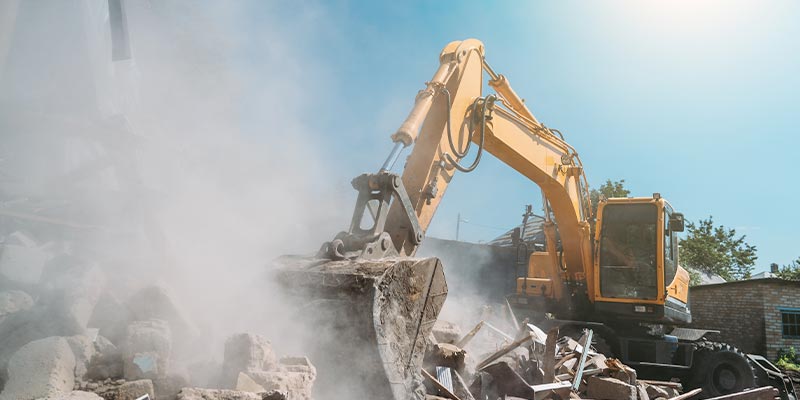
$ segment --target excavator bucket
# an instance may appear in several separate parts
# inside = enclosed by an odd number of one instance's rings
[[[424,397],[421,381],[420,371],[427,340],[447,295],[447,288],[441,262],[438,258],[400,258],[369,260],[362,259],[333,261],[326,259],[292,256],[284,256],[275,261],[278,282],[303,306],[299,315],[314,328],[310,354],[318,369],[317,387],[332,398],[365,398],[401,400]]]

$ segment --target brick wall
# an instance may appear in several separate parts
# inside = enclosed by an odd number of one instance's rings
[[[733,344],[745,352],[761,354],[771,360],[776,358],[779,350],[793,346],[800,351],[800,339],[783,337],[781,315],[779,308],[800,308],[800,282],[783,281],[778,279],[760,279],[694,287],[690,289],[690,299],[693,322],[690,327],[695,328],[715,329],[721,331],[719,340]]]
[[[766,357],[772,360],[776,358],[780,349],[787,349],[792,346],[800,352],[800,338],[784,338],[782,332],[782,325],[780,307],[789,308],[800,308],[800,288],[794,286],[775,284],[771,284],[765,292],[764,303],[765,328],[766,342]]]
[[[720,330],[719,340],[732,344],[745,352],[750,353],[764,354],[765,350],[764,319],[763,305],[760,285],[739,285],[722,284],[696,287],[690,288],[690,302],[692,317],[691,328]]]

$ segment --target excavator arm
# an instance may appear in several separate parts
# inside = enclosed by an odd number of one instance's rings
[[[333,258],[361,257],[378,258],[394,255],[413,256],[421,241],[451,180],[460,171],[469,172],[476,167],[483,152],[488,152],[538,185],[542,190],[547,207],[557,223],[561,250],[556,249],[556,224],[548,219],[545,229],[550,240],[548,278],[556,281],[550,284],[557,298],[561,296],[562,281],[591,284],[592,275],[585,271],[592,263],[590,226],[588,222],[591,212],[585,175],[578,154],[557,131],[549,129],[539,122],[512,89],[505,77],[494,72],[485,60],[483,43],[473,39],[449,43],[440,54],[440,66],[424,90],[420,91],[411,112],[396,133],[391,136],[396,145],[378,174],[361,175],[354,183],[360,194],[350,231],[340,234],[328,248]],[[400,156],[402,148],[413,146],[399,181],[388,171]],[[359,230],[370,204],[373,200],[374,229]],[[482,94],[484,71],[488,74],[494,93]],[[476,156],[467,155],[470,143],[477,147]],[[380,181],[394,181],[392,187],[383,186]],[[383,187],[387,187],[395,201],[385,200],[390,194]]]

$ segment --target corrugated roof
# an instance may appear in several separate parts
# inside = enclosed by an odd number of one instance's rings
[[[720,283],[706,284],[691,287],[693,290],[705,288],[717,287],[725,285],[738,286],[744,285],[777,284],[797,286],[800,287],[800,280],[788,280],[777,278],[765,278],[761,279],[753,279],[734,281]]]
[[[536,215],[531,215],[525,225],[523,240],[525,243],[544,244],[544,236],[542,228],[544,221],[544,217]],[[511,239],[513,231],[518,228],[522,229],[524,225],[521,224],[516,227],[511,229],[502,235],[490,241],[488,244],[507,247],[508,246],[512,246],[512,241]]]

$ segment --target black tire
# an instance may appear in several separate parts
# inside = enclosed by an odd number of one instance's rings
[[[691,374],[688,384],[692,388],[703,388],[700,398],[710,398],[738,392],[755,386],[756,379],[754,370],[743,353],[729,344],[709,342],[698,342],[694,353]]]

